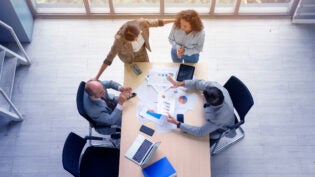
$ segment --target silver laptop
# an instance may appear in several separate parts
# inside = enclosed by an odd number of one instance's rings
[[[143,135],[139,134],[130,147],[127,151],[125,155],[126,157],[140,166],[145,164],[149,161],[153,154],[156,150],[160,144],[161,142],[154,143],[150,140],[144,137]]]

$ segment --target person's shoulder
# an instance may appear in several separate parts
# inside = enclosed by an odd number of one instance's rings
[[[146,27],[148,27],[150,23],[150,20],[148,19],[142,18],[140,18],[136,20],[137,22],[141,28]]]
[[[115,37],[116,40],[120,40],[122,37],[122,35],[118,34],[116,34]]]
[[[205,31],[203,29],[200,31],[193,31],[194,36],[200,36],[204,37],[205,35]]]

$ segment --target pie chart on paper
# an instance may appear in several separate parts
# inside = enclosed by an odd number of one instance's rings
[[[188,100],[186,96],[180,96],[178,99],[179,103],[184,104],[186,104]]]

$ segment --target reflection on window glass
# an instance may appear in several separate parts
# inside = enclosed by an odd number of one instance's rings
[[[215,13],[220,13],[229,14],[234,13],[235,6],[236,4],[236,0],[217,0],[216,3],[215,9]]]
[[[198,12],[199,13],[209,13],[210,10],[211,0],[165,0],[165,13],[176,13],[182,10],[192,9]]]
[[[239,8],[239,13],[244,13],[242,14],[251,13],[266,13],[264,14],[273,13],[280,13],[284,14],[290,11],[290,4],[292,0],[242,0],[241,3],[240,10]]]
[[[259,3],[257,4],[266,3],[287,3],[291,1],[289,0],[242,0],[241,2],[246,4],[246,3],[250,4],[251,3]]]
[[[110,12],[108,0],[89,0],[90,8],[91,13],[108,13]]]
[[[159,13],[160,11],[160,0],[113,0],[114,8],[115,13]]]
[[[84,7],[83,0],[36,0],[37,10],[40,13],[85,13],[85,9]]]
[[[209,13],[212,0],[117,0],[113,0],[114,13],[119,14],[127,13],[134,14],[139,14],[143,13],[148,14],[159,14],[161,9],[160,4],[163,1],[165,6],[164,11],[167,14],[175,14],[182,10],[191,9],[196,10],[199,14],[203,13],[204,14]],[[294,0],[241,0],[241,2],[238,14],[286,14],[289,12]],[[45,13],[74,13],[78,14],[79,13],[86,14],[84,5],[83,0],[29,0],[31,1],[38,14]],[[215,14],[233,14],[235,9],[236,3],[239,0],[216,0],[214,10]],[[109,0],[88,0],[89,5],[91,13],[110,13]],[[315,0],[308,0],[311,1],[315,1]]]

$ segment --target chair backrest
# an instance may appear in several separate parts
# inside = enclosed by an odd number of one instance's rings
[[[87,115],[87,114],[84,108],[83,102],[85,89],[85,84],[87,84],[83,81],[82,80],[78,88],[77,93],[76,99],[77,109],[80,115],[83,117],[90,123],[95,127],[96,125],[95,121]]]
[[[228,81],[224,84],[224,86],[228,91],[232,100],[234,107],[238,114],[242,122],[243,121],[244,123],[245,119],[245,116],[253,105],[254,105],[254,101],[252,96],[249,90],[243,82],[236,77],[235,76],[231,76]]]
[[[119,153],[120,153],[119,149],[113,148],[99,147],[89,146],[83,154],[80,166],[80,173],[81,177],[118,177],[119,171]]]
[[[64,144],[62,155],[62,160],[63,168],[74,176],[76,177],[80,177],[79,164],[81,152],[87,141],[74,133],[72,131],[68,136]]]

